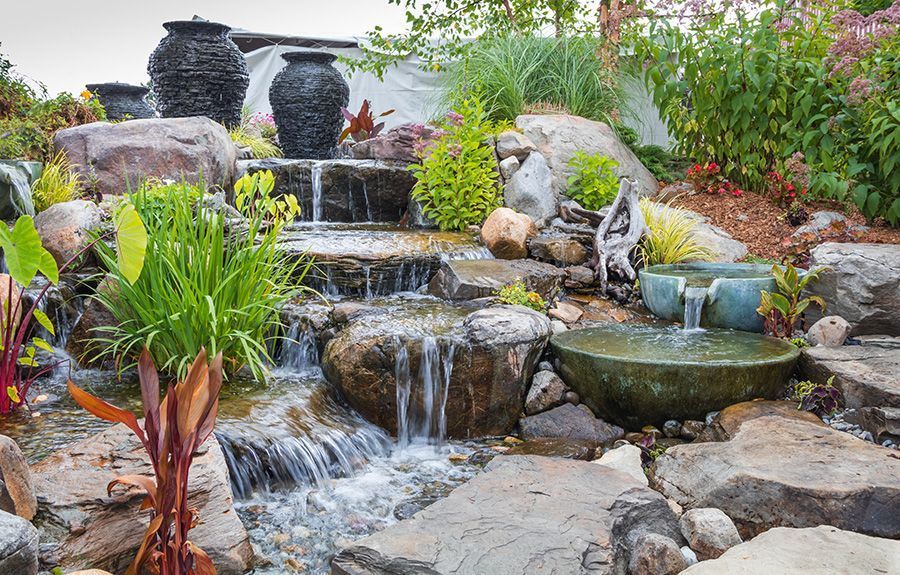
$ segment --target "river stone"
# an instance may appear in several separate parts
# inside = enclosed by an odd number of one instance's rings
[[[646,533],[637,538],[629,561],[628,570],[628,575],[676,575],[688,567],[688,563],[677,543],[669,537],[654,533]]]
[[[549,317],[571,324],[577,322],[584,314],[583,310],[578,306],[571,303],[559,301],[555,305],[555,306],[548,311]]]
[[[409,205],[409,195],[416,181],[412,173],[402,165],[383,161],[342,159],[317,161],[313,160],[270,158],[237,162],[239,173],[253,173],[264,170],[271,170],[275,176],[274,195],[290,194],[295,196],[301,207],[300,220],[312,221],[314,217],[313,200],[313,167],[319,171],[321,186],[321,220],[331,222],[400,222]]]
[[[397,356],[403,348],[407,351],[411,375],[419,374],[424,339],[437,333],[446,333],[440,339],[442,356],[449,355],[449,341],[453,342],[452,367],[445,406],[447,435],[453,439],[504,435],[511,431],[523,407],[527,385],[550,336],[549,320],[544,315],[520,306],[498,306],[472,312],[448,306],[443,310],[397,312],[375,316],[365,316],[351,322],[326,345],[321,363],[327,379],[340,390],[350,405],[369,420],[393,433],[397,433]],[[413,393],[412,400],[417,407],[410,411],[422,411],[420,393]],[[428,323],[422,321],[429,316],[445,318]],[[445,357],[440,367],[447,366]]]
[[[238,150],[223,126],[205,117],[187,117],[160,119],[138,119],[114,124],[98,122],[60,130],[54,137],[54,149],[65,153],[72,164],[92,191],[113,195],[123,195],[130,189],[135,190],[141,182],[149,178],[166,179],[196,183],[202,180],[209,186],[229,187],[234,177]]]
[[[586,462],[535,456],[506,456],[495,459],[486,466],[485,471],[413,517],[356,542],[339,552],[332,562],[332,575],[429,575],[472,574],[511,575],[534,573],[614,575],[624,573],[629,560],[630,546],[642,533],[657,533],[680,540],[675,517],[661,495],[634,482],[627,474]]]
[[[501,176],[504,181],[510,179],[513,175],[520,167],[520,162],[515,156],[511,156],[501,161],[500,161],[498,165]]]
[[[441,268],[428,285],[428,293],[447,299],[456,300],[475,299],[494,295],[497,290],[516,281],[522,281],[529,290],[538,292],[545,300],[550,300],[558,293],[565,278],[565,272],[552,265],[532,260],[483,260],[451,260],[442,262]]]
[[[596,418],[590,410],[584,405],[576,406],[566,403],[551,410],[539,414],[524,417],[519,422],[523,437],[527,439],[553,437],[558,437],[593,441],[599,444],[610,443],[624,436],[624,432],[620,427],[606,423],[601,419]]]
[[[0,435],[0,510],[9,513],[16,515],[30,521],[37,511],[37,501],[31,476],[27,462],[16,442],[12,439],[4,435]]]
[[[514,157],[519,161],[524,161],[536,148],[533,142],[520,132],[513,130],[507,130],[498,135],[496,149],[498,157],[503,160]]]
[[[649,482],[642,465],[641,449],[631,444],[625,444],[610,450],[605,453],[598,459],[593,461],[595,464],[602,465],[624,472],[631,476],[639,483],[646,486]]]
[[[0,510],[0,573],[11,575],[36,575],[38,571],[38,532],[32,524],[25,519]]]
[[[538,371],[534,376],[525,401],[525,414],[532,415],[545,411],[562,403],[566,388],[565,384],[560,377],[551,371]]]
[[[884,334],[900,336],[900,249],[894,244],[824,243],[813,248],[810,253],[810,267],[828,266],[830,270],[823,272],[818,281],[811,282],[804,293],[819,295],[827,302],[827,313],[841,316],[852,325],[851,335],[870,334]],[[807,321],[816,321],[822,314],[815,305],[806,310]]]
[[[852,435],[803,421],[776,416],[765,416],[744,422],[730,441],[685,444],[670,448],[655,461],[651,474],[651,485],[687,509],[713,507],[720,509],[733,520],[744,537],[751,537],[774,526],[803,527],[826,524],[876,536],[900,538],[900,515],[896,511],[900,505],[900,463],[891,450],[860,440]]]
[[[96,230],[101,224],[101,213],[97,205],[92,202],[84,200],[75,200],[58,203],[39,213],[34,219],[34,224],[44,247],[51,253],[60,268],[74,257],[91,241],[90,232]],[[81,261],[86,262],[89,258],[83,257]]]
[[[843,392],[847,407],[856,408],[871,406],[900,407],[900,338],[891,338],[873,339],[864,338],[861,345],[834,347],[817,346],[802,349],[799,366],[804,377],[812,381],[823,383],[834,375],[834,384]]]
[[[735,525],[729,517],[719,509],[711,508],[698,508],[689,510],[682,515],[680,519],[681,532],[700,561],[717,558],[730,548],[740,544],[742,540]]]
[[[514,446],[507,451],[504,455],[537,455],[547,457],[556,457],[586,461],[592,459],[597,447],[596,443],[592,441],[563,438],[540,438],[529,440]]]
[[[852,329],[849,323],[839,316],[826,316],[815,322],[805,335],[812,346],[821,345],[828,347],[838,347],[842,346]]]
[[[518,213],[509,208],[500,207],[492,211],[482,226],[480,236],[482,241],[490,251],[494,257],[501,259],[514,260],[526,258],[528,254],[526,245],[528,239],[537,234],[537,228],[529,215]]]
[[[615,171],[618,176],[634,179],[637,183],[639,194],[643,196],[651,196],[657,193],[658,183],[653,175],[643,166],[638,158],[617,136],[612,128],[607,124],[571,115],[523,115],[516,118],[516,125],[535,145],[537,149],[546,159],[552,174],[552,184],[554,192],[564,195],[567,189],[567,178],[575,172],[568,164],[579,150],[591,154],[599,153],[616,160],[619,164]]]
[[[60,566],[65,570],[96,568],[121,573],[133,558],[141,542],[148,520],[147,513],[138,510],[145,495],[137,489],[117,488],[107,497],[106,486],[113,478],[126,474],[153,475],[148,458],[136,437],[123,425],[119,424],[57,452],[33,466],[32,471],[40,508],[37,520],[44,542],[41,552],[43,563]],[[241,575],[249,569],[253,554],[247,533],[234,509],[227,466],[218,442],[212,435],[201,449],[191,468],[188,488],[190,505],[199,509],[200,522],[190,533],[190,540],[210,555],[220,575]]]
[[[563,266],[577,266],[588,261],[588,252],[582,243],[568,235],[557,234],[549,235],[542,234],[531,239],[528,244],[529,252],[532,258],[546,261]]]
[[[790,401],[774,401],[764,400],[743,402],[729,406],[718,412],[707,427],[697,436],[697,441],[728,441],[734,436],[745,422],[762,417],[775,416],[802,421],[817,426],[825,427],[824,422],[811,412],[799,410],[796,402]]]
[[[797,529],[778,527],[765,532],[750,541],[734,547],[717,559],[696,564],[683,571],[684,575],[814,575],[830,574],[853,575],[891,574],[897,573],[898,558],[900,554],[900,542],[868,536],[824,525],[812,528]]]
[[[543,227],[558,214],[559,202],[558,196],[551,185],[551,172],[546,160],[540,153],[535,152],[529,155],[507,181],[503,189],[504,205],[517,211],[529,215],[538,227]]]

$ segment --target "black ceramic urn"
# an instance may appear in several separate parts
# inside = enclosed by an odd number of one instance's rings
[[[193,20],[167,22],[163,26],[169,33],[160,43],[149,58],[148,70],[157,99],[157,110],[163,118],[198,116],[206,116],[229,127],[239,124],[244,99],[249,82],[248,69],[243,55],[235,43],[228,37],[229,27],[219,23]]]
[[[344,123],[341,108],[347,106],[349,99],[349,86],[338,71],[331,64],[337,58],[329,53],[307,51],[286,53],[281,55],[289,64],[277,74],[270,87],[269,98],[278,132],[279,143],[286,157],[298,159],[329,159],[335,156],[338,139]]]
[[[99,84],[87,84],[87,88],[99,101],[105,107],[107,118],[112,121],[117,121],[131,119],[142,119],[153,118],[157,115],[144,98],[150,90],[146,87],[122,83],[101,83]]]

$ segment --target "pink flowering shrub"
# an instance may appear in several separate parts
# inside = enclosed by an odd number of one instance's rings
[[[714,162],[702,165],[697,163],[687,170],[686,180],[695,186],[695,190],[710,194],[724,195],[729,194],[736,197],[742,196],[744,191],[723,176],[721,166]]]

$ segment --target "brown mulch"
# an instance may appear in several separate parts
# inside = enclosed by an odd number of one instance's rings
[[[751,255],[768,259],[782,260],[792,249],[784,240],[792,235],[799,226],[792,226],[785,217],[785,210],[759,194],[745,192],[741,197],[703,193],[676,198],[673,204],[696,212],[709,218],[711,224],[721,228],[746,245]],[[819,201],[806,204],[805,209],[810,214],[823,210],[840,212],[847,216],[850,223],[864,225],[869,229],[861,234],[858,242],[900,244],[900,228],[891,228],[884,221],[868,222],[856,208],[830,202]]]

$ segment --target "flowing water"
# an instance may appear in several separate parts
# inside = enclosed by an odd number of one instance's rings
[[[703,306],[708,292],[708,287],[701,287],[689,286],[685,288],[684,297],[685,301],[684,306],[685,310],[684,315],[684,329],[688,331],[699,330]]]
[[[311,168],[312,203],[312,222],[322,222],[324,210],[322,184],[322,164],[316,161]]]
[[[397,440],[400,449],[405,449],[412,443],[426,443],[440,446],[446,441],[446,415],[445,411],[453,365],[453,358],[456,347],[454,342],[428,336],[417,342],[421,347],[421,356],[418,372],[413,377],[409,362],[409,342],[404,344],[397,337],[396,342],[398,351],[395,363],[395,379],[397,383]],[[421,397],[421,409],[415,408],[416,403],[412,400],[417,394]]]

